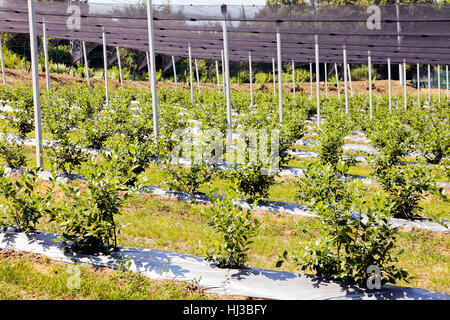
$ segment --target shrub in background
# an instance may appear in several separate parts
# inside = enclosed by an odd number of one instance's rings
[[[18,143],[13,139],[8,138],[8,134],[5,130],[4,132],[0,134],[0,157],[8,167],[15,168],[20,168],[26,165],[26,157],[23,151],[23,143]]]
[[[97,115],[103,109],[103,105],[105,102],[105,90],[101,86],[97,86],[93,88],[87,87],[89,86],[82,84],[84,85],[74,85],[69,88],[69,93],[73,98],[73,104],[76,109],[75,114],[80,126],[85,121]]]
[[[442,159],[450,155],[450,112],[444,108],[437,108],[437,110],[427,110],[420,108],[415,108],[408,110],[408,122],[412,129],[414,136],[414,148],[421,153],[423,158],[430,164],[439,164]]]
[[[351,77],[353,81],[368,80],[368,66],[366,65],[362,65],[362,66],[354,68],[351,69]],[[379,76],[376,70],[372,67],[372,78],[379,78]]]
[[[6,45],[3,49],[3,54],[4,58],[5,68],[18,69],[27,69],[27,66],[24,66],[24,62],[23,59],[19,55],[8,49],[7,50]],[[3,44],[5,43],[4,41]]]
[[[374,147],[380,151],[381,157],[378,157],[377,160],[386,162],[387,166],[398,164],[400,162],[401,158],[405,156],[411,148],[412,136],[408,127],[401,122],[399,118],[395,116],[392,116],[374,120],[371,124],[370,128],[368,128],[368,135]]]
[[[296,183],[299,188],[297,194],[297,198],[302,201],[308,203],[313,206],[317,203],[331,201],[342,202],[348,195],[348,180],[344,175],[348,172],[348,167],[346,163],[339,161],[336,165],[316,163],[310,163],[304,173],[304,178],[296,180]]]
[[[167,181],[168,187],[172,190],[193,194],[196,193],[201,186],[211,181],[214,173],[216,172],[216,166],[205,162],[195,163],[189,166],[182,166],[175,164],[166,163],[163,168],[164,175],[168,177]]]
[[[110,149],[110,153],[103,152],[103,155],[110,165],[112,170],[116,171],[116,175],[126,186],[135,186],[139,175],[145,171],[154,157],[156,156],[156,144],[149,140],[140,141],[137,137],[134,139],[114,139],[109,142],[108,146]]]
[[[318,131],[318,136],[317,143],[318,141],[317,149],[319,160],[322,164],[330,164],[335,167],[339,161],[343,160],[343,147],[345,143],[345,138],[350,132],[350,122],[348,118],[342,110],[335,108],[333,108],[327,112],[327,119],[320,127]]]
[[[436,181],[436,177],[432,169],[423,165],[405,164],[400,164],[389,166],[385,166],[384,160],[376,160],[372,162],[372,172],[379,183],[388,196],[387,198],[393,206],[392,211],[396,218],[400,218],[413,219],[419,217],[422,209],[418,203],[427,196],[437,191]]]
[[[69,87],[60,89],[56,88],[49,91],[45,91],[42,95],[41,100],[42,114],[42,118],[45,129],[51,133],[54,139],[61,139],[67,137],[69,131],[75,128],[77,124],[76,112],[74,112],[75,98]]]
[[[84,122],[82,126],[81,130],[83,137],[83,141],[87,147],[99,150],[102,149],[107,140],[113,135],[114,131],[114,127],[111,120],[108,116],[103,116],[96,119],[89,119]]]
[[[275,178],[277,173],[268,172],[268,169],[260,160],[255,163],[248,163],[241,165],[232,165],[232,169],[225,173],[226,177],[232,181],[235,181],[237,190],[241,193],[248,196],[252,199],[264,198],[268,196],[270,187],[275,184]]]
[[[427,194],[436,191],[436,177],[432,170],[424,166],[402,162],[404,156],[406,156],[411,148],[413,136],[409,133],[411,129],[400,121],[399,117],[387,117],[373,123],[370,129],[370,138],[374,145],[380,150],[379,154],[373,155],[369,160],[371,167],[371,174],[381,185],[393,207],[392,211],[395,217],[411,219],[417,217],[421,210],[419,203]]]
[[[78,145],[71,142],[66,136],[55,141],[57,146],[51,147],[46,148],[46,153],[49,158],[53,168],[66,174],[71,173],[78,168],[87,161],[87,156],[82,147]]]
[[[16,179],[9,178],[4,173],[4,168],[0,168],[0,227],[6,228],[11,226],[19,228],[20,231],[26,232],[30,232],[34,230],[40,218],[45,215],[52,215],[52,211],[50,205],[52,197],[52,192],[48,190],[43,191],[37,183],[38,177],[38,173],[37,169],[30,169],[25,171],[21,176]]]
[[[296,83],[310,82],[310,75],[309,71],[308,71],[304,69],[296,69],[295,72]]]
[[[6,118],[10,127],[16,130],[20,136],[26,137],[26,135],[34,130],[34,109],[33,96],[31,86],[27,85],[19,84],[12,87],[9,93],[9,104],[13,110],[9,112],[6,111],[2,113]]]
[[[260,89],[264,88],[266,83],[269,81],[270,81],[270,76],[266,73],[260,72],[255,74],[255,82],[259,84],[260,84],[259,90]]]

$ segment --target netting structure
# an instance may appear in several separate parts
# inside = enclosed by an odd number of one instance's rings
[[[315,58],[315,43],[319,45],[319,61],[326,63],[341,63],[343,59],[343,45],[346,49],[348,63],[366,63],[369,50],[373,63],[384,64],[389,57],[392,63],[402,63],[404,58],[407,64],[448,64],[450,57],[450,5],[432,5],[333,6],[329,5],[309,6],[211,6],[191,5],[181,6],[169,5],[153,6],[154,47],[155,53],[187,58],[189,44],[194,58],[209,60],[220,60],[223,47],[223,23],[227,23],[229,61],[248,61],[249,52],[254,62],[269,62],[277,53],[277,34],[280,34],[282,62],[312,63]],[[36,13],[37,35],[42,37],[45,22],[48,37],[102,43],[102,33],[106,34],[106,45],[149,51],[148,22],[145,4],[116,4],[112,2],[107,4],[45,2],[37,1],[35,5]],[[2,0],[0,4],[0,32],[28,33],[28,15],[27,0]]]

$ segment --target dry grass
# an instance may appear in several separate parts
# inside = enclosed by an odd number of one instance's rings
[[[236,300],[247,299],[245,297],[211,294],[191,283],[160,280],[151,280],[141,275],[130,272],[84,265],[80,267],[81,273],[80,281],[81,287],[77,289],[70,289],[67,284],[68,280],[71,275],[67,264],[52,260],[47,257],[29,253],[0,250],[0,299],[37,300],[57,300],[112,299],[126,300],[131,299],[148,299],[161,300],[172,299],[195,300]]]
[[[31,83],[31,73],[24,70],[12,69],[6,69],[6,77],[7,83],[15,83],[20,82]],[[73,83],[86,83],[85,79],[64,74],[51,73],[51,80],[53,85],[63,86]],[[352,85],[354,94],[369,94],[369,89],[367,81],[352,81]],[[376,95],[388,94],[388,80],[375,80],[373,94]],[[137,89],[149,88],[149,81],[142,81],[124,80],[125,87],[130,87]],[[403,86],[396,80],[392,80],[392,95],[403,95]],[[233,83],[231,86],[232,91],[249,90],[249,84],[239,84]],[[310,84],[308,82],[298,84],[299,87],[296,92],[310,93]],[[337,87],[328,81],[328,94],[333,95],[337,95]],[[175,88],[175,83],[171,82],[158,82],[156,86],[161,87]],[[417,95],[417,90],[409,82],[407,86],[407,93],[411,95]],[[201,83],[201,88],[216,89],[218,84],[212,83]],[[45,73],[40,73],[40,85],[41,89],[46,89]],[[91,78],[92,85],[99,85],[104,86],[104,80],[97,78]],[[121,83],[117,80],[108,79],[108,81],[111,87],[119,87]],[[273,91],[273,83],[266,83],[263,91]],[[292,83],[286,83],[282,85],[285,90],[292,91]],[[179,82],[178,85],[182,88],[189,88],[189,83]],[[437,95],[439,89],[433,88],[431,90],[432,95]],[[322,82],[320,87],[323,94],[325,94],[325,84]],[[422,95],[428,95],[428,89],[421,89]],[[341,92],[343,92],[343,87],[341,82],[340,85]]]

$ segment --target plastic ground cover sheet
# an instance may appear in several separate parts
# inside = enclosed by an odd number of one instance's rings
[[[0,234],[0,249],[21,251],[44,255],[54,260],[70,263],[84,263],[99,267],[119,268],[126,261],[130,270],[140,273],[152,279],[159,280],[194,281],[201,287],[211,292],[260,298],[285,300],[290,299],[358,299],[384,300],[403,299],[425,300],[434,299],[450,299],[450,295],[421,289],[385,285],[380,289],[371,290],[354,286],[348,286],[335,282],[324,281],[314,276],[294,273],[253,268],[246,268],[238,270],[222,269],[215,267],[210,263],[199,257],[160,250],[120,247],[110,255],[84,255],[71,252],[64,252],[62,243],[53,242],[58,236],[54,234],[43,232],[38,232],[27,235],[10,228]]]
[[[260,200],[255,207],[250,199],[239,199],[239,203],[235,204],[246,209],[260,210],[265,211],[291,214],[309,217],[317,217],[313,212],[312,208],[304,205],[288,203],[286,202],[272,201]],[[182,201],[188,202],[193,201],[201,203],[210,203],[209,199],[206,195],[200,194],[193,195],[186,193],[164,189],[158,187],[146,186],[141,189],[141,192],[143,192],[163,197],[172,198]],[[427,219],[423,218],[411,220],[391,218],[389,222],[392,227],[407,228],[416,228],[438,232],[449,233],[450,230],[444,226],[438,223],[430,221]],[[356,217],[359,213],[353,213]],[[445,219],[444,222],[449,223]]]

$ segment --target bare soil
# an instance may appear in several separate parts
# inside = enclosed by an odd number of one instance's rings
[[[25,70],[11,69],[6,69],[6,77],[7,83],[32,83],[31,73]],[[62,86],[74,83],[86,83],[85,79],[64,74],[51,73],[51,81],[53,86]],[[388,94],[388,80],[376,80],[373,84],[373,94],[376,95]],[[353,94],[369,94],[369,86],[367,81],[352,81]],[[124,80],[124,86],[139,89],[149,88],[151,84],[147,81],[142,81]],[[398,80],[392,80],[392,95],[403,95],[403,87]],[[305,83],[297,84],[296,92],[300,92],[310,94],[310,82]],[[232,91],[249,90],[249,84],[231,84]],[[273,83],[268,83],[261,89],[259,84],[254,84],[254,90],[273,91]],[[328,95],[338,95],[336,84],[328,82]],[[417,95],[417,89],[412,86],[411,82],[407,81],[407,93],[413,95]],[[157,85],[158,88],[164,87],[175,88],[175,83],[171,82],[158,82]],[[217,84],[213,83],[201,83],[199,88],[217,89]],[[39,74],[40,85],[41,89],[45,89],[46,84],[44,72]],[[104,85],[104,80],[97,78],[91,78],[91,84],[96,86],[99,85]],[[119,87],[121,83],[117,80],[113,80],[109,79],[109,85],[112,87]],[[292,83],[285,83],[283,88],[292,92],[293,87]],[[179,87],[187,89],[190,84],[183,82],[178,82]],[[325,84],[321,81],[321,93],[325,95]],[[438,89],[432,87],[431,95],[438,95]],[[421,95],[428,96],[428,89],[421,89]],[[341,94],[344,90],[344,84],[342,81],[339,83]],[[441,90],[441,94],[445,94],[445,88]],[[312,89],[315,93],[315,82]],[[196,90],[196,84],[194,84]]]

